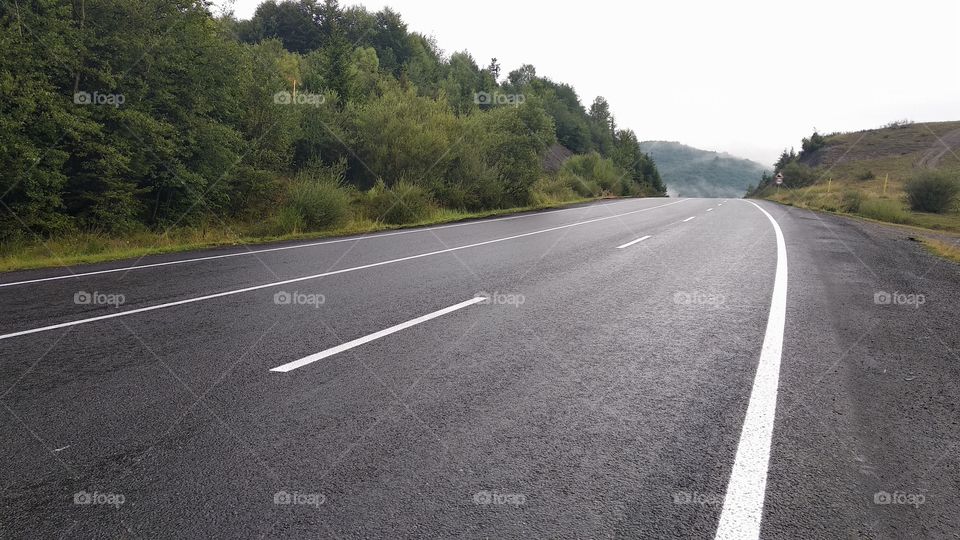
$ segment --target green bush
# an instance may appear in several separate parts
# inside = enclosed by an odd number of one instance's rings
[[[866,170],[861,173],[857,175],[857,179],[862,181],[866,181],[874,179],[876,177],[875,173],[871,170]]]
[[[859,214],[865,217],[882,221],[894,223],[909,223],[910,217],[902,208],[900,204],[895,201],[882,199],[869,199],[861,202]]]
[[[573,189],[583,196],[598,196],[605,192],[618,195],[623,194],[623,187],[622,180],[628,177],[627,173],[615,165],[612,160],[604,158],[597,152],[573,156],[563,163],[560,172],[561,176],[568,178]]]
[[[784,178],[784,186],[790,188],[805,187],[813,184],[817,180],[817,176],[813,169],[797,162],[791,162],[784,167],[781,172]]]
[[[960,191],[960,181],[944,173],[928,171],[919,174],[905,185],[905,189],[907,196],[907,200],[911,208],[916,211],[936,213],[943,213],[947,211],[953,206]]]
[[[863,201],[863,194],[859,191],[846,191],[841,195],[840,210],[850,213],[856,213],[860,211]]]
[[[350,194],[342,186],[346,165],[344,161],[330,167],[313,164],[301,170],[289,187],[285,206],[298,214],[305,228],[318,229],[342,225],[350,216]]]
[[[567,180],[558,175],[552,175],[552,176],[540,178],[534,185],[531,191],[532,197],[532,202],[537,205],[550,204],[574,200],[580,197],[571,187]]]
[[[366,202],[367,217],[373,220],[393,224],[406,224],[419,222],[429,217],[434,208],[432,200],[428,192],[422,188],[405,180],[401,180],[391,187],[386,186],[386,184],[380,179],[367,193]]]
[[[289,206],[283,206],[272,217],[271,221],[267,228],[258,232],[265,234],[281,235],[297,233],[303,231],[306,227],[305,221],[297,209]]]

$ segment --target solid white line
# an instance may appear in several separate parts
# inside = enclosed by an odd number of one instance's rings
[[[217,293],[151,306],[108,314],[100,316],[0,335],[0,340],[67,327],[146,312],[223,297],[304,281],[407,261],[506,241],[578,226],[602,221],[682,203],[687,200],[685,199],[670,203],[568,224],[481,242],[404,257],[353,267],[296,278]]]
[[[0,288],[96,275],[137,270],[243,256],[271,252],[306,248],[345,242],[350,242],[417,233],[517,219],[591,208],[613,205],[629,201],[617,201],[617,202],[597,205],[562,209],[489,219],[482,219],[446,225],[374,234],[269,248],[171,261],[93,271],[4,283],[0,283]]]
[[[645,240],[651,237],[650,235],[647,235],[617,247],[617,249],[623,249]]]
[[[405,322],[325,350],[286,364],[270,369],[271,372],[278,372],[285,373],[317,361],[364,344],[405,329],[477,303],[487,301],[488,298],[480,296]]]
[[[779,376],[785,321],[788,275],[785,242],[780,226],[770,214],[754,202],[746,201],[757,207],[771,222],[776,236],[777,246],[777,259],[773,291],[765,336],[731,475],[727,488],[716,536],[718,540],[742,540],[759,538],[760,533],[771,444],[776,411]]]
[[[695,219],[696,216],[693,216],[686,219],[682,220],[682,222],[687,222],[692,220]]]

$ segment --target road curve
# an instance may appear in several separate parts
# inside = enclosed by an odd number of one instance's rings
[[[960,492],[960,365],[956,302],[960,295],[959,266],[933,258],[900,233],[877,226],[763,202],[715,199],[632,199],[460,224],[339,239],[172,255],[76,268],[0,275],[0,452],[0,537],[422,537],[839,538],[952,537],[960,528],[956,504]]]

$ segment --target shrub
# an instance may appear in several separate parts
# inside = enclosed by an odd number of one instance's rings
[[[861,202],[859,214],[865,217],[882,221],[894,223],[907,223],[911,220],[909,216],[896,201],[880,199],[868,199]]]
[[[542,177],[535,183],[531,191],[533,203],[537,205],[551,204],[574,200],[578,198],[578,194],[573,190],[567,180],[557,175],[546,177]]]
[[[840,210],[849,213],[856,213],[860,211],[863,201],[863,194],[859,191],[846,191],[841,195]]]
[[[433,209],[433,203],[427,191],[420,187],[405,180],[401,180],[391,187],[387,187],[383,180],[379,180],[367,193],[366,204],[367,217],[373,220],[393,224],[406,224],[419,222],[427,218]]]
[[[628,177],[627,173],[615,165],[612,160],[602,157],[598,152],[592,152],[588,154],[572,156],[561,166],[560,174],[570,179],[572,188],[583,196],[597,196],[604,192],[615,194],[622,194],[623,185],[621,179]]]
[[[301,170],[289,187],[287,200],[285,206],[298,214],[304,227],[314,229],[337,226],[342,224],[350,217],[350,194],[341,185],[346,167],[345,161],[330,167],[324,167],[315,163]]]
[[[781,171],[784,177],[784,186],[790,188],[805,187],[813,184],[816,180],[817,176],[812,168],[797,162],[791,162],[784,167]]]
[[[282,235],[296,233],[302,231],[306,228],[305,222],[299,211],[295,208],[288,206],[280,208],[272,218],[269,227],[261,232],[268,234]]]
[[[912,210],[935,213],[943,213],[950,209],[960,192],[960,182],[944,173],[930,171],[921,173],[906,184],[905,189],[908,202]]]
[[[866,170],[861,173],[857,175],[857,179],[862,181],[866,181],[874,179],[876,177],[872,170]]]

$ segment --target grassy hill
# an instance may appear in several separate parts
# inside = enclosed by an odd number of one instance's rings
[[[937,214],[909,211],[904,188],[906,183],[924,171],[939,171],[960,181],[960,121],[899,124],[877,129],[826,135],[821,147],[801,153],[797,161],[812,173],[812,184],[801,187],[777,189],[769,185],[761,188],[755,195],[797,206],[839,212],[853,213],[869,218],[939,230],[960,232],[960,214],[956,205],[948,212]]]
[[[702,150],[676,142],[662,141],[646,141],[641,143],[641,149],[653,157],[662,178],[666,184],[671,195],[689,197],[741,197],[751,185],[756,184],[762,173],[770,168],[761,164],[724,153]]]

